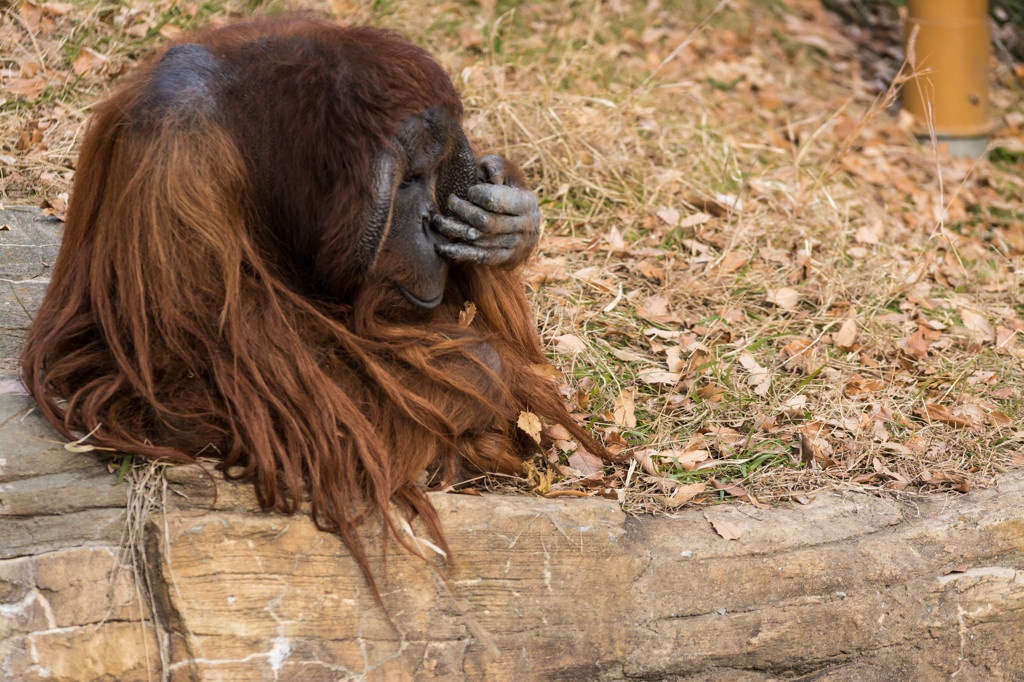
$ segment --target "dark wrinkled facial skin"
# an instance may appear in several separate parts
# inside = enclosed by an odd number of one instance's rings
[[[471,152],[457,124],[439,108],[430,108],[423,115],[406,118],[398,127],[391,150],[384,150],[379,153],[393,155],[389,181],[391,196],[390,222],[375,265],[378,272],[401,291],[406,300],[421,309],[433,309],[442,301],[449,262],[439,252],[437,247],[449,241],[432,227],[433,218],[440,213],[439,200],[445,201],[454,192],[463,192],[476,178],[476,165]]]
[[[507,175],[511,167],[499,156],[485,156],[477,161],[458,123],[438,107],[427,109],[422,115],[409,117],[400,123],[390,146],[376,152],[373,183],[376,197],[370,212],[371,230],[384,236],[373,267],[379,277],[397,288],[410,304],[425,311],[435,308],[443,299],[449,263],[513,267],[527,259],[539,238],[540,214],[536,196]]]

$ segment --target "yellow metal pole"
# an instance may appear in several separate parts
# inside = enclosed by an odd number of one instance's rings
[[[933,129],[939,139],[949,144],[950,151],[953,155],[979,157],[984,153],[991,126],[989,115],[988,87],[990,52],[990,25],[987,0],[909,0],[904,43],[908,62],[916,76],[903,87],[902,99],[903,107],[913,115],[923,135]]]

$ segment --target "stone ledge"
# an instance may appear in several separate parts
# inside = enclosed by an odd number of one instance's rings
[[[823,496],[810,505],[766,510],[718,506],[707,513],[731,520],[742,532],[737,542],[718,538],[700,510],[686,510],[671,518],[629,518],[608,500],[433,495],[457,559],[452,578],[456,601],[424,562],[394,548],[376,570],[388,578],[383,599],[398,627],[390,627],[339,540],[317,530],[306,516],[260,512],[247,485],[220,481],[215,504],[210,480],[195,468],[176,468],[169,477],[165,510],[149,516],[146,536],[156,627],[130,569],[117,559],[126,492],[97,456],[66,453],[23,395],[0,395],[0,441],[6,460],[0,482],[0,651],[0,677],[21,680],[140,679],[159,675],[162,654],[171,679],[430,680],[776,680],[1012,680],[1024,677],[1024,476],[1006,474],[995,487],[953,499],[937,498],[910,507],[879,498]]]

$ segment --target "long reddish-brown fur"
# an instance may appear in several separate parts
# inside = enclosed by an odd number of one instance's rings
[[[283,191],[296,193],[310,213],[292,227],[317,247],[308,280],[276,243],[255,207],[253,171],[232,128],[232,118],[247,112],[194,108],[183,112],[151,111],[144,94],[151,91],[152,67],[141,69],[95,110],[83,143],[61,252],[22,356],[23,379],[47,419],[69,439],[88,431],[94,444],[169,462],[193,462],[200,455],[220,457],[220,469],[253,482],[261,505],[294,513],[307,489],[316,526],[340,535],[377,591],[357,528],[370,514],[379,513],[387,533],[412,550],[389,511],[394,503],[408,516],[420,515],[443,550],[448,548],[421,477],[429,470],[432,486],[449,483],[464,470],[517,472],[529,447],[513,423],[521,409],[566,426],[589,450],[604,452],[567,414],[555,385],[532,370],[545,360],[517,270],[470,265],[451,268],[443,305],[427,314],[401,308],[352,251],[363,231],[371,155],[406,117],[439,103],[458,119],[462,106],[448,78],[424,52],[382,31],[346,29],[303,18],[269,23],[244,24],[188,38],[218,54],[235,50],[265,35],[303,35],[344,54],[351,86],[345,102],[317,102],[317,83],[333,76],[315,61],[264,75],[269,108],[277,97],[304,97],[281,127],[287,138],[252,142],[278,147]],[[341,160],[333,169],[340,179],[326,206],[302,168],[324,163],[324,147]],[[321,281],[353,288],[344,298],[318,295]],[[325,115],[345,122],[345,133],[324,140]],[[467,328],[458,323],[465,301],[476,303],[476,316]]]

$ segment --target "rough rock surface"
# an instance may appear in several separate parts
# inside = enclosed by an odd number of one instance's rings
[[[702,511],[685,511],[672,518],[629,518],[612,502],[593,499],[548,500],[519,497],[434,495],[456,558],[450,587],[423,561],[393,547],[376,571],[387,578],[383,600],[395,624],[390,626],[339,540],[316,530],[308,517],[261,512],[248,486],[212,480],[195,468],[174,468],[149,493],[165,506],[138,525],[141,498],[108,469],[109,456],[69,452],[33,409],[5,361],[0,372],[0,679],[25,680],[321,680],[350,679],[387,680],[664,680],[971,681],[1024,679],[1024,475],[1005,475],[993,488],[911,506],[869,497],[820,497],[810,505],[762,510],[721,506],[707,510],[709,518],[734,522],[741,539],[728,542],[714,533]],[[11,357],[32,306],[11,301],[17,285],[0,292],[3,357]],[[0,280],[40,290],[46,268],[11,269],[5,231],[0,231]],[[45,223],[36,237],[13,247],[35,263],[54,231]],[[122,550],[129,538],[143,543],[138,553]]]

